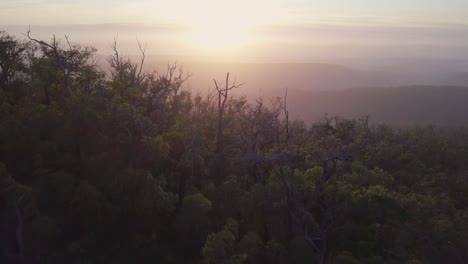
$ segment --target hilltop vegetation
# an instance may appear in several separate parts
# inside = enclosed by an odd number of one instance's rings
[[[66,42],[31,40],[24,43],[2,32],[0,41],[0,263],[226,263],[467,263],[468,233],[468,143],[467,132],[464,128],[420,127],[397,129],[386,125],[372,126],[366,118],[346,119],[338,117],[326,117],[310,125],[290,117],[288,96],[282,96],[266,103],[267,99],[258,98],[254,103],[229,96],[239,84],[227,75],[225,80],[218,80],[212,94],[203,97],[183,88],[187,76],[174,65],[159,73],[143,73],[144,48],[141,61],[133,62],[120,53],[115,42],[115,53],[109,60],[112,71],[107,75],[93,63],[94,48],[71,45]]]

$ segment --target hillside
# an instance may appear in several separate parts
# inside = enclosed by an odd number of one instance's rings
[[[468,83],[468,72],[457,72],[459,73],[455,73],[451,74],[445,78],[444,77],[441,81],[440,79],[440,83],[454,85],[467,85]]]
[[[319,63],[212,63],[188,62],[183,64],[184,69],[191,75],[188,83],[192,89],[204,90],[212,84],[212,78],[223,79],[227,71],[237,77],[239,81],[246,84],[238,91],[248,93],[253,92],[257,93],[259,89],[266,91],[288,88],[309,91],[324,91],[341,90],[360,87],[389,87],[423,85],[454,86],[468,86],[468,79],[459,69],[439,70],[412,70],[400,67],[394,67],[387,69],[382,69],[378,67],[370,68],[362,68],[346,65]],[[165,69],[166,65],[152,60],[148,62],[148,68]]]
[[[397,125],[418,124],[433,124],[454,126],[459,125],[468,125],[467,115],[468,111],[468,87],[454,86],[402,86],[390,88],[357,88],[335,91],[304,91],[292,89],[288,89],[288,106],[293,116],[309,121],[315,121],[327,114],[332,115],[339,115],[350,118],[366,115],[370,116],[373,121],[380,123],[388,123]],[[262,92],[266,98],[284,94],[284,90]],[[247,95],[255,97],[258,93]]]

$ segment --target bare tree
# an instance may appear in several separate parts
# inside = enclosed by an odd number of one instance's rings
[[[72,45],[67,35],[64,36],[66,44],[65,48],[61,46],[54,33],[50,42],[50,43],[31,37],[31,29],[29,28],[26,34],[27,38],[33,43],[37,44],[44,56],[48,57],[54,61],[57,68],[60,72],[62,77],[62,90],[65,94],[65,98],[73,99],[74,92],[81,89],[82,90],[91,85],[89,78],[79,78],[86,74],[85,68],[96,70],[97,65],[92,55],[96,52],[96,49],[92,47],[82,47],[79,45]],[[47,86],[44,86],[46,99],[46,103],[49,104],[52,95]],[[88,83],[84,84],[77,80],[83,80],[87,79]]]
[[[320,124],[313,128],[315,136],[322,138],[329,136],[335,140],[325,144],[322,148],[323,154],[320,162],[321,172],[321,176],[315,183],[315,189],[313,195],[313,200],[309,203],[315,203],[316,213],[312,215],[306,206],[299,211],[303,215],[299,219],[298,223],[302,228],[304,238],[315,252],[318,263],[325,263],[327,255],[329,254],[329,241],[331,233],[336,229],[335,225],[336,203],[334,195],[327,195],[326,188],[335,177],[339,162],[345,162],[351,160],[368,146],[374,143],[375,139],[371,136],[368,122],[368,118],[356,120],[358,121],[336,118],[332,119],[326,119],[324,123]]]
[[[289,120],[289,113],[287,107],[287,89],[284,96],[272,101],[272,111],[263,111],[263,100],[258,100],[256,105],[245,117],[249,126],[254,128],[252,134],[242,137],[246,146],[244,150],[248,160],[253,160],[255,164],[262,163],[272,164],[270,168],[279,178],[283,184],[286,194],[288,214],[288,228],[290,236],[301,236],[306,240],[316,256],[315,262],[324,263],[329,252],[328,243],[331,233],[335,227],[335,200],[326,195],[326,187],[336,175],[337,167],[339,162],[350,160],[373,141],[369,131],[368,120],[350,121],[339,119],[326,119],[326,121],[311,128],[299,127]],[[295,182],[296,172],[301,160],[301,150],[313,141],[320,145],[319,141],[325,137],[334,138],[321,146],[323,155],[319,163],[322,171],[321,177],[315,183],[313,193],[307,195],[313,199],[306,200],[299,193]],[[264,154],[259,147],[260,138],[261,134],[272,139],[263,141],[275,150],[275,153]]]
[[[138,157],[137,153],[141,148],[141,142],[144,137],[153,133],[162,132],[163,127],[167,127],[169,123],[174,121],[169,118],[169,112],[188,111],[191,109],[184,109],[180,108],[181,89],[184,82],[189,78],[177,64],[172,65],[168,64],[165,72],[157,72],[156,70],[150,73],[144,71],[144,65],[146,58],[146,44],[142,45],[137,37],[137,42],[140,53],[140,58],[138,62],[134,62],[127,56],[121,54],[118,48],[117,39],[115,36],[114,41],[111,45],[114,54],[108,60],[111,67],[111,74],[115,89],[121,94],[120,98],[126,107],[124,108],[114,109],[118,116],[117,120],[124,136],[124,141],[129,147],[129,166],[133,166]],[[188,94],[184,93],[184,98],[189,98]]]
[[[141,53],[140,62],[138,63],[133,63],[129,57],[125,56],[121,56],[118,48],[117,35],[112,42],[111,46],[113,54],[108,60],[112,70],[112,76],[114,80],[117,80],[128,86],[133,86],[140,85],[144,81],[145,77],[143,73],[143,69],[146,57],[146,50],[147,44],[143,47],[138,39],[136,39],[140,53]]]
[[[220,154],[223,150],[223,139],[224,119],[225,109],[229,91],[230,91],[243,85],[245,83],[237,84],[236,81],[236,77],[232,83],[229,82],[229,78],[230,74],[229,75],[229,71],[226,75],[225,83],[224,87],[218,85],[217,79],[213,79],[217,93],[218,100],[217,103],[218,120],[217,125],[216,148],[216,153]]]
[[[31,36],[31,29],[29,28],[26,35],[27,35],[28,39],[36,43],[41,47],[46,50],[52,53],[54,59],[61,71],[63,76],[63,87],[70,97],[71,95],[70,80],[73,70],[72,55],[73,57],[73,48],[69,41],[68,36],[65,36],[66,41],[69,48],[68,56],[64,53],[60,47],[59,42],[56,38],[55,33],[53,35],[51,43],[47,43],[41,40],[36,39]]]
[[[224,116],[226,111],[226,104],[229,97],[229,91],[238,88],[244,84],[237,84],[236,77],[231,83],[229,80],[230,75],[229,72],[226,75],[225,82],[224,86],[219,85],[217,81],[213,79],[217,95],[217,110],[218,116],[217,120],[216,141],[216,148],[215,152],[217,156],[215,161],[213,173],[216,175],[216,179],[215,183],[220,184],[224,176],[225,163],[224,160],[224,136],[225,120]]]

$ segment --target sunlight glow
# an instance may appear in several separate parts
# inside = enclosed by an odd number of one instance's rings
[[[254,40],[248,31],[248,27],[242,27],[238,25],[226,23],[216,23],[216,24],[193,26],[191,34],[191,41],[200,48],[205,49],[216,50],[227,49],[231,49],[243,47],[253,42]]]
[[[188,1],[175,0],[163,7],[176,20],[175,23],[180,23],[186,25],[190,30],[190,42],[199,48],[214,51],[228,51],[244,47],[255,42],[254,34],[250,34],[257,25],[273,23],[277,20],[280,10],[277,0],[265,0],[249,1],[245,0],[231,1],[210,0]],[[183,10],[179,6],[184,6]]]

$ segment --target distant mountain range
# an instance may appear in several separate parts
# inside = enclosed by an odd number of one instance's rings
[[[446,72],[438,70],[415,70],[411,71],[395,68],[383,70],[379,69],[357,69],[350,67],[332,64],[306,63],[283,63],[261,64],[250,63],[248,64],[206,63],[190,64],[185,65],[185,69],[192,75],[189,81],[192,87],[203,90],[212,84],[212,78],[224,79],[226,72],[230,72],[232,76],[236,76],[239,82],[246,82],[241,90],[244,92],[258,91],[260,89],[264,91],[271,90],[288,88],[308,91],[325,91],[364,87],[393,87],[397,86],[434,85],[468,86],[468,72],[447,70]]]
[[[313,121],[322,117],[326,114],[349,117],[370,116],[371,120],[378,123],[388,123],[398,125],[425,124],[432,124],[452,126],[468,126],[468,87],[446,86],[405,86],[390,88],[356,88],[338,91],[306,91],[288,90],[288,106],[293,116],[308,121]]]
[[[286,88],[288,88],[288,104],[292,116],[309,121],[317,120],[326,114],[353,117],[369,115],[372,121],[403,125],[413,124],[468,125],[468,72],[442,72],[438,71],[430,72],[407,72],[396,69],[391,71],[382,71],[360,70],[332,64],[316,64],[281,63],[277,64],[187,64],[185,70],[192,74],[187,84],[194,90],[205,91],[209,86],[213,87],[213,78],[224,81],[226,72],[230,72],[232,76],[236,76],[238,83],[246,82],[244,86],[232,92],[238,96],[245,95],[250,98],[258,97],[260,94],[266,99],[276,96],[283,96]]]
[[[451,74],[449,75],[445,78],[440,80],[439,83],[441,84],[452,85],[467,86],[468,84],[468,72],[459,72],[457,73]]]

